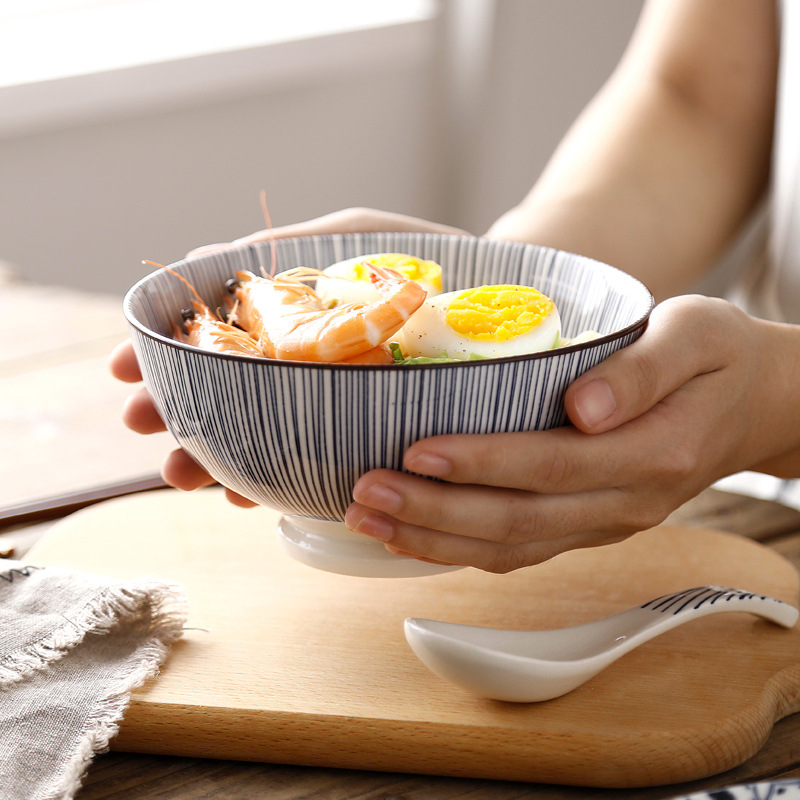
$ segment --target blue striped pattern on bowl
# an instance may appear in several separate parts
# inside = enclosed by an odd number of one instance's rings
[[[276,243],[278,270],[299,266],[322,268],[342,259],[374,252],[405,252],[442,264],[444,291],[486,284],[514,283],[534,286],[556,302],[567,338],[591,328],[603,335],[595,341],[543,353],[502,359],[410,367],[321,364],[255,359],[204,352],[173,341],[170,331],[191,299],[188,288],[162,269],[147,276],[130,290],[123,305],[147,386],[163,419],[181,446],[219,482],[256,502],[296,515],[339,521],[350,503],[352,486],[360,475],[378,466],[401,470],[402,455],[411,443],[431,435],[450,433],[482,433],[545,429],[564,424],[563,392],[576,377],[642,335],[653,304],[648,290],[629,275],[590,259],[533,245],[435,234],[375,233],[322,236],[283,240]],[[270,268],[270,247],[266,244],[229,248],[171,266],[195,286],[212,309],[225,297],[225,281],[240,269]]]

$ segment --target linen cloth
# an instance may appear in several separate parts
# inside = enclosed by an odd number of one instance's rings
[[[731,279],[731,288],[709,292],[722,294],[752,315],[780,322],[800,323],[800,101],[800,4],[794,0],[782,0],[778,5],[780,48],[776,114],[770,192],[764,207],[760,210],[739,247],[721,268],[714,281],[722,284]],[[800,509],[800,480],[783,480],[754,472],[743,472],[724,479],[714,486],[725,491],[737,492],[778,502]]]
[[[128,704],[131,691],[156,674],[171,645],[180,635],[187,615],[181,588],[151,579],[124,581],[51,567],[40,567],[0,558],[0,796],[5,800],[68,800],[74,796],[94,755],[107,749]]]

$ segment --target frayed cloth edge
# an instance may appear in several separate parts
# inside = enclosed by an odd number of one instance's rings
[[[68,618],[64,615],[64,623],[45,638],[3,658],[0,664],[0,691],[28,679],[37,672],[43,671],[72,651],[90,634],[106,634],[118,626],[143,620],[149,615],[151,631],[174,629],[180,630],[186,619],[186,604],[180,587],[150,579],[129,584],[103,588],[77,613]]]
[[[110,742],[119,730],[119,724],[129,704],[131,692],[156,675],[172,644],[181,637],[187,614],[186,601],[180,586],[147,580],[127,585],[104,589],[76,615],[46,639],[14,655],[0,669],[0,689],[6,689],[54,664],[76,647],[90,634],[106,634],[116,628],[144,621],[149,624],[141,633],[142,641],[126,663],[127,669],[110,686],[105,696],[99,698],[87,719],[74,753],[54,778],[49,788],[35,800],[69,800],[75,795],[94,756],[108,750]]]

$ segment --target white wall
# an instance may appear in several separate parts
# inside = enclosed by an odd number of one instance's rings
[[[483,86],[475,86],[474,109],[463,148],[472,170],[465,171],[459,210],[460,225],[476,232],[483,232],[499,215],[521,200],[542,170],[549,157],[573,120],[610,74],[616,64],[632,32],[642,6],[642,0],[497,0],[493,16],[492,46],[486,65],[487,78]],[[461,0],[452,0],[457,7]]]
[[[258,203],[258,191],[265,189],[276,226],[351,205],[371,205],[455,224],[478,233],[526,192],[577,112],[610,72],[632,28],[642,2],[633,0],[471,0],[491,45],[456,125],[441,114],[453,112],[451,98],[439,94],[444,34],[435,21],[408,26],[397,48],[342,69],[321,67],[297,80],[249,79],[242,90],[190,97],[151,108],[141,104],[82,119],[58,118],[0,133],[0,259],[31,280],[122,293],[146,271],[142,258],[169,263],[196,245],[235,238],[263,226]],[[464,12],[463,0],[443,3],[446,14]]]
[[[417,27],[408,57],[370,64],[370,69],[337,68],[275,83],[266,78],[263,91],[252,87],[231,97],[203,97],[115,114],[108,120],[100,114],[84,122],[71,120],[57,127],[0,139],[0,258],[34,280],[121,293],[150,269],[140,265],[143,258],[169,263],[196,245],[235,238],[264,226],[257,195],[265,189],[275,225],[360,203],[393,205],[404,211],[435,215],[430,193],[418,191],[431,167],[433,136],[428,125],[433,100],[429,76],[432,70],[429,28]]]

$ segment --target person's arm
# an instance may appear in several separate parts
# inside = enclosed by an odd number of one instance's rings
[[[359,479],[345,522],[354,530],[379,539],[393,552],[501,572],[540,562],[566,550],[609,543],[659,523],[674,509],[722,476],[744,469],[759,469],[783,476],[800,477],[800,327],[755,320],[724,301],[701,297],[678,297],[659,303],[642,338],[578,378],[567,390],[564,403],[573,426],[550,431],[492,435],[436,437],[412,444],[403,461],[410,474],[377,469]],[[769,176],[778,54],[775,4],[754,0],[651,0],[619,69],[575,125],[526,199],[496,222],[487,235],[547,245],[599,258],[641,278],[660,300],[684,291],[713,264],[764,192]]]
[[[394,552],[499,571],[537,563],[565,550],[612,542],[661,521],[670,511],[723,475],[745,468],[773,469],[778,474],[800,476],[800,411],[796,391],[800,374],[800,328],[755,320],[720,300],[698,297],[669,299],[658,306],[640,340],[578,378],[564,400],[573,426],[544,432],[436,437],[412,444],[405,456],[406,473],[377,469],[359,479],[345,521],[352,529],[381,540]],[[488,235],[544,244],[596,257],[636,274],[661,298],[683,290],[710,264],[764,191],[769,163],[777,55],[773,4],[760,0],[652,0],[619,71],[570,134],[526,200],[494,225]],[[171,476],[182,488],[205,479],[179,460]],[[346,221],[373,231],[381,222],[378,212],[360,211]],[[130,426],[153,421],[141,400]],[[122,350],[114,367],[120,375],[133,354]]]
[[[498,573],[536,564],[568,550],[608,544],[659,524],[676,508],[726,474],[770,464],[778,474],[800,477],[800,406],[796,390],[800,376],[800,326],[773,323],[751,318],[724,300],[686,295],[658,304],[644,336],[577,379],[567,390],[566,405],[573,425],[552,430],[501,434],[439,436],[416,442],[404,454],[405,473],[377,469],[359,478],[344,521],[351,529],[382,541],[392,551],[439,562],[473,566]]]
[[[652,0],[646,6],[629,47],[610,80],[575,123],[528,196],[490,228],[488,236],[533,242],[592,256],[627,271],[641,279],[661,299],[686,290],[715,261],[764,192],[769,175],[778,52],[776,9],[773,3],[760,0]]]

